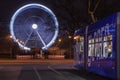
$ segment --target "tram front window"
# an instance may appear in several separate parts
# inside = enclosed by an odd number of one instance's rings
[[[76,36],[75,43],[76,41],[75,48],[76,48],[75,51],[76,49],[75,54],[77,56],[76,59],[77,57],[76,61],[77,60],[79,64],[84,63],[84,37],[82,36]]]

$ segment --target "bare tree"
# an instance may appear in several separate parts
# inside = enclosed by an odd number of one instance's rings
[[[100,0],[97,0],[97,2],[94,7],[92,11],[91,9],[91,5],[92,1],[90,0],[88,2],[88,12],[90,15],[92,22],[95,23],[96,21],[94,14],[100,2]]]

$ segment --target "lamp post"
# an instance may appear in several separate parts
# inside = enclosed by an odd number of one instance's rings
[[[61,42],[62,40],[60,37],[58,41],[60,45]],[[60,55],[63,55],[61,53],[61,49],[59,47],[60,51]]]
[[[69,35],[68,37],[70,40],[69,47],[70,45],[70,60],[72,57],[72,36]]]
[[[10,58],[12,58],[12,48],[13,44],[12,41],[13,37],[14,36],[10,35],[8,36],[7,37],[7,38],[10,42]]]

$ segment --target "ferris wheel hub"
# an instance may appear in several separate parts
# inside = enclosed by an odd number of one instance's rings
[[[32,28],[34,29],[37,29],[38,27],[38,25],[36,24],[32,24]]]

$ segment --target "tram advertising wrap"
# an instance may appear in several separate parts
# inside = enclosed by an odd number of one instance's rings
[[[96,73],[103,76],[108,77],[112,79],[117,79],[119,80],[120,68],[120,53],[119,55],[120,50],[119,50],[120,48],[118,48],[120,44],[120,38],[117,36],[120,36],[120,28],[119,30],[120,24],[120,13],[116,13],[102,20],[88,26],[75,31],[75,35],[74,40],[75,40],[74,49],[74,56],[75,64],[74,62],[75,67],[82,69],[84,69],[88,71]]]

